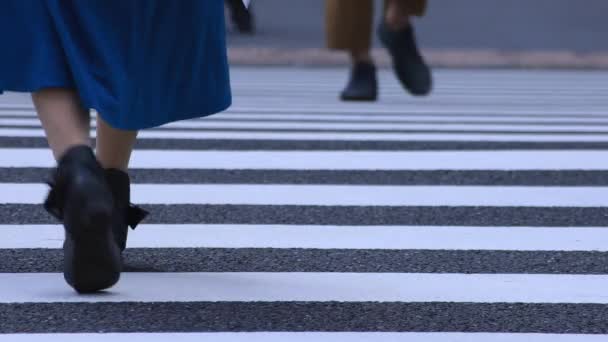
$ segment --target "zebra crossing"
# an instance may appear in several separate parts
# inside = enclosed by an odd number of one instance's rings
[[[151,216],[130,235],[126,270],[118,286],[100,295],[76,296],[61,277],[63,230],[40,206],[47,189],[43,182],[54,162],[28,96],[10,93],[0,96],[0,341],[140,341],[324,341],[520,342],[524,341],[591,342],[606,340],[608,333],[608,98],[608,73],[596,71],[437,70],[435,94],[425,99],[406,97],[388,70],[380,73],[381,94],[379,103],[340,103],[336,94],[344,82],[344,70],[322,69],[235,67],[232,71],[234,105],[226,112],[207,118],[175,123],[141,133],[132,161],[133,201],[151,211]]]

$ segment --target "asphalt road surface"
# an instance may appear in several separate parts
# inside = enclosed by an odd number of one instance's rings
[[[381,73],[381,96],[378,103],[344,104],[336,99],[345,77],[343,69],[249,68],[233,68],[234,105],[229,111],[201,120],[182,121],[142,133],[132,160],[133,200],[151,211],[151,216],[131,234],[126,256],[127,271],[116,287],[101,295],[76,296],[62,280],[62,228],[39,205],[46,192],[44,181],[53,163],[29,97],[12,93],[0,97],[0,334],[0,341],[232,341],[323,341],[521,342],[526,341],[591,342],[608,339],[608,227],[608,123],[607,72],[476,70],[437,70],[435,91],[429,99],[406,96],[387,69]]]

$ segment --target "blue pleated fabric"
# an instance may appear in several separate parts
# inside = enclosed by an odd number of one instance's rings
[[[120,129],[135,130],[159,126],[170,122],[209,115],[226,109],[232,102],[227,58],[223,0],[1,0],[0,5],[0,91],[30,92],[49,87],[69,87],[77,91],[84,106],[97,110],[110,125]]]

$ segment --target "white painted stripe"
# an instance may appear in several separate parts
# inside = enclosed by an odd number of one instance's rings
[[[256,105],[248,101],[246,106],[241,106],[237,104],[231,107],[230,110],[216,115],[227,115],[231,112],[251,112],[274,113],[309,112],[312,114],[362,114],[375,115],[377,114],[398,116],[412,114],[442,114],[459,116],[464,114],[499,115],[540,115],[549,117],[557,115],[593,115],[601,118],[607,115],[605,106],[575,106],[569,108],[562,106],[536,106],[537,108],[530,106],[515,107],[495,106],[483,106],[473,103],[468,106],[440,105],[440,106],[428,104],[424,105],[412,106],[405,103],[383,104],[371,105],[361,104],[356,106],[337,102],[332,106],[321,106],[317,103],[312,103],[307,106],[280,106],[274,105],[270,108],[265,105]],[[31,107],[22,106],[26,109]]]
[[[542,84],[536,84],[526,85],[520,84],[506,85],[502,87],[488,86],[480,83],[476,84],[471,83],[464,86],[455,84],[443,83],[435,88],[433,92],[430,96],[455,95],[462,95],[475,96],[479,95],[498,96],[523,96],[527,97],[536,95],[557,98],[562,95],[566,98],[570,98],[580,96],[580,98],[599,96],[603,91],[605,93],[608,87],[599,85],[590,85],[586,84],[576,89],[563,86],[553,87],[547,87]],[[340,85],[344,85],[347,79],[331,82],[326,82],[314,84],[308,83],[297,83],[283,84],[282,81],[263,83],[257,83],[234,82],[233,90],[233,94],[237,96],[244,94],[258,93],[267,94],[266,91],[273,91],[273,94],[288,94],[294,96],[306,96],[310,94],[319,94],[323,96],[332,95],[334,99]],[[402,98],[408,98],[400,85],[392,83],[383,84],[381,95],[383,99],[387,95],[397,95]]]
[[[577,105],[590,107],[608,102],[605,98],[600,97],[602,90],[592,90],[587,94],[570,94],[566,95],[538,92],[531,90],[527,93],[490,93],[478,92],[474,89],[468,88],[460,92],[452,92],[441,89],[437,92],[424,99],[407,97],[403,92],[391,92],[382,95],[381,100],[375,104],[384,104],[392,102],[415,105],[426,103],[430,105],[436,105],[449,103],[458,104],[465,104],[478,103],[486,105],[497,104],[503,104],[509,107],[519,108],[528,105],[539,105],[543,103],[548,106],[563,105],[570,106]],[[294,104],[311,103],[318,101],[322,103],[341,103],[336,97],[336,86],[331,92],[321,88],[310,91],[302,91],[298,92],[291,89],[287,91],[265,87],[252,90],[244,89],[235,91],[235,98],[239,104],[248,100],[255,104],[266,102],[274,102],[279,103],[281,99],[288,99],[294,101]],[[269,92],[273,92],[273,97],[264,97]],[[363,103],[364,106],[371,103]]]
[[[454,77],[448,77],[440,73],[435,73],[436,85],[435,89],[453,88],[458,89],[466,89],[476,87],[484,87],[488,89],[502,89],[515,90],[534,89],[545,90],[553,88],[560,89],[567,89],[567,85],[572,85],[571,89],[607,89],[606,83],[599,78],[583,77],[559,77],[545,78],[532,76],[528,77],[519,76],[510,78],[509,75],[496,75],[492,77],[485,75],[476,75],[473,70],[468,76],[462,76],[460,80]],[[316,75],[316,77],[309,77],[303,76],[303,72],[294,72],[278,74],[254,73],[249,74],[238,72],[232,81],[235,88],[244,87],[252,88],[268,86],[277,86],[284,82],[284,89],[290,89],[290,86],[299,87],[309,86],[312,90],[316,87],[331,87],[345,83],[348,79],[348,71],[344,69],[340,72],[328,75]],[[400,88],[398,81],[392,74],[379,72],[379,80],[385,89],[391,90]]]
[[[561,151],[538,150],[514,151],[389,151],[233,151],[186,151],[138,150],[133,153],[130,168],[153,169],[246,169],[265,170],[269,169],[290,170],[608,170],[608,151],[573,150]],[[55,161],[49,149],[20,149],[0,148],[0,167],[55,167]]]
[[[515,116],[504,116],[493,114],[490,116],[480,116],[440,114],[435,115],[429,114],[422,115],[412,114],[405,114],[400,116],[376,114],[372,115],[366,114],[311,114],[292,112],[294,113],[258,113],[236,112],[227,112],[224,114],[211,116],[203,118],[190,120],[185,122],[238,122],[241,120],[271,120],[278,123],[283,122],[290,123],[305,120],[338,120],[344,123],[361,122],[393,122],[410,123],[414,121],[436,122],[438,127],[442,127],[446,125],[446,121],[455,121],[464,124],[471,122],[483,122],[489,124],[493,124],[497,122],[520,123],[525,123],[531,126],[540,126],[544,127],[548,124],[558,123],[563,126],[587,124],[589,123],[608,124],[608,117],[572,117],[566,116],[544,117],[536,117],[527,115]],[[2,112],[0,108],[0,118],[8,116],[19,116],[33,124],[39,122],[34,113],[28,113]]]
[[[226,332],[219,332],[215,333],[102,333],[96,334],[88,333],[66,334],[4,334],[0,339],[4,342],[104,342],[110,341],[117,342],[164,342],[169,341],[192,342],[241,342],[245,341],[254,342],[359,342],[401,342],[405,341],[426,342],[576,342],[604,342],[608,339],[608,335],[572,334],[501,333],[443,333],[377,332],[238,332],[234,333]]]
[[[540,70],[525,69],[527,70],[488,69],[480,70],[472,68],[465,68],[461,69],[437,69],[435,72],[436,76],[446,80],[451,80],[465,83],[472,79],[483,79],[494,80],[499,77],[507,79],[540,80],[552,80],[566,78],[570,79],[601,80],[607,76],[608,72],[601,70]],[[267,80],[260,77],[254,78],[248,77],[255,75],[268,75],[268,77],[279,75],[292,75],[296,72],[303,77],[299,78],[290,78],[294,81],[307,80],[317,80],[324,77],[340,77],[345,78],[347,75],[347,68],[342,67],[330,68],[321,68],[317,69],[304,67],[300,68],[289,67],[265,68],[261,68],[250,66],[233,67],[234,76],[253,81],[262,80]],[[387,76],[391,75],[390,69],[382,69],[377,73]]]
[[[554,87],[560,89],[567,89],[568,84],[573,89],[578,89],[573,83],[581,87],[606,89],[605,78],[602,74],[593,76],[585,75],[568,76],[564,75],[532,75],[480,74],[472,69],[468,74],[449,75],[439,71],[434,72],[438,89],[448,87],[465,89],[469,87],[480,87],[484,86],[489,89],[498,89],[502,88],[511,89],[519,85],[524,89],[534,88],[547,89]],[[348,73],[347,69],[328,70],[328,74],[313,73],[304,75],[310,71],[295,70],[278,73],[256,72],[249,73],[240,70],[234,73],[233,83],[236,87],[255,86],[275,85],[285,81],[284,88],[291,86],[303,86],[307,85],[330,86],[337,82],[342,83],[347,81]],[[386,89],[399,88],[398,82],[391,73],[381,71],[377,75]]]
[[[607,102],[601,95],[606,93],[608,89],[584,88],[574,92],[569,92],[565,89],[558,89],[547,91],[537,88],[529,88],[524,90],[516,89],[485,89],[481,87],[469,87],[463,89],[443,87],[438,89],[428,97],[423,99],[409,97],[402,89],[392,88],[382,91],[376,104],[381,105],[392,102],[416,104],[424,102],[437,104],[443,102],[452,101],[462,103],[474,103],[479,101],[489,103],[494,99],[494,103],[511,103],[521,100],[520,104],[539,103],[544,100],[551,104],[579,104],[583,106]],[[252,99],[256,95],[262,97],[270,93],[278,97],[298,101],[314,98],[323,101],[337,101],[338,88],[346,82],[329,86],[317,86],[312,90],[304,86],[283,89],[278,86],[261,86],[255,89],[240,87],[233,88],[233,97],[240,100],[248,98]]]
[[[200,133],[196,132],[173,132],[145,131],[140,134],[140,138],[157,139],[212,139],[259,140],[317,140],[378,141],[501,141],[505,142],[514,141],[547,142],[604,142],[608,141],[608,135],[588,134],[583,135],[569,134],[534,135],[526,134],[466,134],[448,133],[424,134],[366,133],[325,133],[321,132],[309,133],[299,133],[295,132],[283,133],[269,133],[211,132]]]
[[[42,273],[0,274],[0,303],[118,302],[180,302],[203,301],[266,302],[275,301],[406,302],[459,302],[492,303],[583,303],[608,304],[608,275],[480,274],[422,274],[400,273],[312,273],[124,273],[118,285],[105,295],[78,296],[65,285],[62,275],[58,273]]]
[[[137,184],[132,186],[133,202],[144,204],[200,204],[223,205],[303,205],[336,206],[506,206],[539,207],[601,207],[608,206],[608,187],[544,187],[522,186],[390,186],[338,185],[277,185],[195,184]],[[0,188],[0,203],[27,204],[36,204],[42,202],[47,192],[47,186],[39,184],[23,184],[1,183]]]
[[[459,94],[451,94],[441,93],[435,94],[424,100],[409,98],[403,94],[392,94],[383,96],[377,105],[398,104],[409,106],[419,106],[423,103],[432,107],[436,106],[455,105],[465,106],[476,104],[487,106],[509,108],[523,108],[529,106],[540,106],[544,105],[550,108],[554,108],[558,106],[588,108],[598,107],[608,102],[605,98],[598,95],[574,97],[576,96],[567,96],[538,94],[524,95],[520,94],[502,95],[479,95],[470,90]],[[248,104],[257,105],[264,103],[274,103],[284,105],[284,101],[288,100],[298,107],[302,105],[317,103],[323,105],[345,105],[335,98],[334,91],[324,93],[296,94],[285,92],[259,89],[254,92],[244,91],[239,95],[235,96],[235,104],[244,105]],[[266,97],[262,95],[272,91],[274,97]],[[368,102],[362,105],[369,105]]]
[[[562,104],[553,106],[540,104],[536,105],[505,105],[491,104],[483,105],[472,101],[467,104],[456,104],[452,103],[443,105],[434,103],[416,105],[404,103],[385,104],[384,106],[361,105],[357,107],[346,106],[340,102],[328,103],[321,105],[317,102],[304,102],[285,106],[285,100],[273,102],[269,100],[263,101],[258,100],[254,103],[250,100],[241,99],[234,102],[233,111],[249,111],[253,110],[260,111],[267,110],[270,112],[280,112],[284,113],[292,111],[295,107],[296,109],[316,112],[347,113],[370,113],[393,114],[398,115],[408,113],[450,113],[483,114],[499,113],[524,114],[528,113],[535,114],[539,114],[544,113],[545,115],[566,114],[573,115],[578,114],[606,116],[606,105],[600,105],[588,106],[586,105],[568,105]]]
[[[399,90],[383,92],[378,101],[373,103],[377,106],[396,105],[406,106],[426,104],[435,105],[460,104],[460,105],[475,104],[490,105],[503,104],[510,108],[519,108],[531,105],[539,105],[543,103],[548,103],[552,106],[558,105],[588,107],[592,107],[604,104],[608,101],[603,95],[607,90],[584,90],[577,93],[555,92],[557,93],[545,93],[533,90],[526,92],[490,92],[479,89],[467,89],[463,91],[455,91],[447,89],[441,89],[424,99],[410,98],[404,92]],[[278,103],[277,99],[282,99],[295,102],[293,104],[310,103],[317,101],[321,104],[344,104],[336,98],[338,85],[330,88],[320,88],[310,91],[303,88],[298,88],[283,90],[270,87],[266,87],[253,90],[247,89],[235,89],[233,96],[237,100],[237,104],[245,105],[247,99],[251,105],[257,105],[266,101],[274,101]],[[275,99],[262,99],[265,95],[272,93]],[[369,106],[370,102],[361,104]]]
[[[538,124],[541,125],[546,123],[563,122],[575,124],[592,122],[595,123],[608,123],[608,116],[591,116],[589,117],[577,115],[548,116],[516,115],[485,114],[469,115],[464,113],[456,114],[428,114],[406,113],[400,116],[373,113],[373,115],[361,113],[348,114],[350,113],[336,114],[328,112],[320,114],[318,113],[294,112],[282,113],[265,113],[229,111],[221,114],[198,119],[194,119],[191,121],[218,122],[224,122],[228,120],[238,121],[243,119],[254,120],[259,119],[283,121],[316,120],[339,120],[346,123],[353,120],[359,121],[402,122],[406,123],[414,121],[430,121],[442,124],[448,121],[455,121],[464,123],[481,121],[490,123],[499,122]]]
[[[591,82],[584,80],[575,80],[568,84],[572,87],[568,88],[565,84],[557,84],[544,81],[534,81],[516,80],[498,79],[491,82],[484,80],[472,80],[466,83],[462,82],[453,82],[445,80],[438,80],[434,90],[438,92],[449,90],[462,93],[470,93],[474,90],[478,90],[499,93],[502,91],[513,93],[520,93],[525,94],[527,90],[531,94],[538,92],[542,94],[547,94],[549,90],[554,89],[559,92],[566,93],[570,89],[575,93],[585,89],[591,92],[607,91],[608,87],[605,82]],[[300,90],[300,94],[304,94],[321,90],[331,90],[335,95],[338,91],[340,86],[344,85],[347,81],[347,76],[345,72],[342,77],[333,79],[327,78],[321,78],[315,81],[292,81],[287,78],[289,77],[271,78],[264,82],[259,82],[235,79],[232,84],[236,94],[240,91],[250,91],[271,89],[279,91]],[[387,92],[392,93],[400,92],[405,98],[406,94],[398,83],[393,80],[393,77],[384,77],[380,76],[379,82],[382,83],[382,93]],[[570,82],[567,80],[559,80],[559,82]],[[252,77],[267,77],[258,75]]]
[[[323,249],[357,249],[472,250],[545,251],[608,251],[608,228],[558,227],[461,227],[439,226],[307,226],[285,225],[225,225],[163,224],[149,225],[143,224],[129,238],[129,247],[134,248],[300,248]],[[61,248],[64,236],[63,229],[61,225],[0,225],[0,249],[33,248]]]
[[[467,82],[456,82],[444,79],[437,78],[435,90],[440,91],[448,89],[455,91],[466,92],[471,90],[480,89],[499,92],[501,90],[516,92],[518,91],[523,93],[527,90],[533,93],[536,91],[545,92],[550,89],[555,89],[559,91],[566,91],[570,89],[597,91],[607,90],[608,87],[605,82],[579,79],[580,80],[573,80],[559,79],[551,81],[547,80],[538,80],[512,79],[502,78],[493,80],[473,79]],[[321,89],[328,90],[332,89],[336,94],[339,86],[344,85],[347,81],[347,72],[344,72],[342,77],[335,78],[321,77],[316,80],[304,80],[293,81],[288,78],[294,78],[294,74],[284,77],[270,77],[265,81],[261,82],[257,81],[250,81],[237,78],[232,83],[235,90],[245,89],[252,90],[264,89],[269,87],[275,89],[281,90],[290,89],[301,89],[303,95],[308,91],[313,91]],[[383,91],[400,91],[405,96],[406,93],[402,90],[392,75],[387,77],[380,75],[379,80],[383,87]],[[255,78],[266,77],[266,75],[259,75],[251,77]],[[556,84],[556,82],[563,83],[569,84]],[[572,86],[569,89],[566,85]]]
[[[592,87],[597,88],[606,87],[606,83],[601,80],[607,76],[597,75],[533,75],[488,74],[480,73],[476,70],[471,70],[466,74],[450,75],[436,69],[433,74],[437,84],[437,88],[449,86],[459,86],[463,88],[484,85],[490,88],[498,88],[503,85],[508,88],[518,84],[525,88],[543,85],[548,86],[553,85],[558,88],[564,88],[572,82],[583,87]],[[268,73],[263,70],[252,72],[239,70],[233,72],[234,76],[232,80],[235,86],[256,85],[267,85],[276,84],[280,81],[285,81],[286,85],[328,85],[338,82],[347,82],[348,72],[347,68],[327,69],[327,75],[314,72],[308,74],[309,70],[285,70],[279,73]],[[382,70],[378,72],[378,76],[384,86],[391,88],[400,86],[398,81],[389,70]]]
[[[454,84],[445,84],[438,85],[430,96],[435,97],[448,95],[473,97],[480,96],[520,96],[528,98],[536,95],[546,97],[554,98],[560,100],[577,97],[582,98],[591,97],[589,98],[599,97],[602,92],[605,93],[608,88],[595,85],[581,85],[581,88],[553,87],[546,88],[542,84],[526,86],[520,85],[506,86],[501,88],[484,86],[483,84],[469,84],[465,87]],[[324,82],[313,85],[309,83],[294,83],[290,85],[284,85],[279,81],[275,83],[263,83],[256,84],[235,82],[233,88],[233,94],[237,96],[244,94],[248,94],[257,93],[267,95],[266,91],[271,91],[275,94],[287,94],[296,97],[304,97],[308,95],[332,96],[335,100],[339,86],[345,84],[347,80],[343,80],[329,83]],[[403,90],[400,85],[392,84],[387,84],[382,87],[381,98],[385,98],[388,95],[399,96],[400,98],[407,99],[407,95]]]
[[[467,114],[482,114],[490,116],[494,113],[502,110],[503,114],[510,114],[524,115],[530,112],[544,111],[543,116],[568,115],[594,115],[600,117],[605,117],[607,104],[603,102],[592,105],[564,104],[560,104],[558,108],[540,104],[528,104],[519,106],[503,104],[508,101],[483,103],[478,101],[472,101],[461,103],[450,101],[429,104],[425,106],[399,101],[375,108],[357,107],[351,109],[339,103],[320,100],[314,103],[310,103],[302,101],[293,101],[285,97],[282,101],[254,101],[255,97],[248,99],[242,99],[235,102],[234,111],[242,111],[241,103],[248,106],[247,109],[258,112],[264,112],[265,108],[280,109],[273,112],[286,113],[291,113],[295,107],[300,111],[311,111],[315,113],[325,113],[340,114],[349,113],[373,115],[376,113],[381,114],[391,114],[397,116],[401,116],[413,113],[446,114],[458,115]],[[282,107],[284,102],[295,102],[291,108]],[[553,112],[556,108],[561,112]]]
[[[397,130],[435,130],[448,131],[457,133],[463,131],[505,131],[520,132],[524,133],[529,132],[551,132],[555,133],[568,132],[595,132],[608,133],[608,128],[585,125],[572,125],[564,127],[554,126],[549,127],[540,125],[535,126],[519,125],[503,125],[449,124],[442,125],[430,124],[407,124],[393,123],[389,124],[369,123],[308,123],[298,122],[290,124],[288,123],[272,123],[268,122],[254,123],[225,123],[205,122],[199,121],[197,122],[188,122],[168,124],[162,127],[170,128],[205,129],[239,129],[245,131],[249,129],[262,129],[271,130],[275,129],[318,130],[360,130],[364,131],[369,130],[374,130],[385,131],[390,133]]]
[[[265,108],[280,108],[282,113],[290,113],[295,108],[302,111],[313,111],[319,114],[319,109],[323,109],[322,113],[340,114],[345,113],[366,113],[371,116],[375,113],[383,114],[404,115],[408,113],[424,112],[423,108],[437,114],[482,114],[478,112],[483,109],[486,115],[491,115],[501,108],[514,114],[524,115],[530,111],[544,111],[546,116],[553,116],[557,114],[572,115],[585,115],[592,114],[601,117],[605,116],[605,109],[608,103],[600,102],[592,105],[588,103],[584,105],[573,103],[559,105],[559,110],[563,111],[568,110],[569,113],[554,113],[552,106],[545,106],[541,103],[535,104],[523,104],[519,106],[503,104],[505,101],[484,103],[479,101],[470,101],[462,103],[454,101],[445,101],[428,104],[424,106],[411,103],[398,101],[374,108],[368,107],[366,111],[352,110],[340,103],[335,103],[330,100],[320,100],[315,103],[311,103],[283,98],[283,101],[255,101],[256,96],[249,99],[242,99],[235,103],[235,111],[239,109],[241,103],[258,112],[263,112]],[[282,107],[285,101],[293,103],[294,108]],[[360,109],[366,109],[363,105]],[[395,110],[401,107],[401,111]]]
[[[401,121],[406,123],[411,120],[436,121],[440,123],[447,120],[454,121],[461,121],[465,123],[469,121],[510,121],[514,122],[565,121],[576,123],[577,121],[606,123],[607,116],[572,111],[568,113],[542,114],[525,112],[521,113],[498,113],[494,112],[478,113],[456,112],[449,113],[441,112],[435,113],[431,112],[411,111],[400,113],[380,112],[371,110],[367,111],[314,110],[284,111],[266,111],[261,108],[259,110],[245,111],[232,111],[201,118],[189,120],[185,122],[197,121],[210,122],[224,122],[228,120],[235,121],[242,119],[254,120],[259,119],[267,119],[287,121],[310,120],[340,120],[346,123],[350,120],[365,121],[386,121],[390,122]],[[35,116],[29,113],[6,112],[0,115],[9,116],[15,116],[26,119],[37,120]]]
[[[484,77],[489,78],[489,76],[496,77],[500,76],[514,78],[527,76],[537,78],[565,77],[597,79],[608,73],[607,71],[599,70],[568,70],[562,69],[556,70],[534,69],[527,69],[523,70],[519,69],[486,69],[480,70],[472,68],[464,68],[462,69],[440,69],[436,70],[437,74],[443,77],[451,77],[457,80],[467,80],[463,77],[479,78]],[[333,68],[312,68],[304,67],[298,68],[290,66],[282,67],[262,68],[254,66],[237,66],[232,69],[237,75],[264,74],[283,74],[298,71],[305,78],[310,78],[314,79],[315,76],[321,76],[326,74],[330,76],[336,75],[344,77],[346,68],[339,67]],[[379,74],[390,74],[390,69],[380,69]]]
[[[474,81],[465,84],[456,82],[440,81],[433,90],[438,93],[449,91],[456,93],[460,93],[477,94],[472,91],[478,90],[483,93],[499,93],[532,94],[536,93],[543,94],[551,94],[550,91],[555,90],[557,94],[563,93],[567,95],[578,94],[585,95],[584,91],[595,93],[608,90],[608,86],[603,82],[576,82],[570,83],[570,88],[566,85],[547,84],[547,82],[530,82],[526,84],[525,81],[509,82],[505,80],[497,80],[497,82]],[[263,91],[268,89],[280,92],[295,91],[299,90],[300,95],[322,91],[331,91],[331,94],[337,94],[339,87],[344,85],[347,81],[346,73],[341,79],[321,79],[314,82],[293,82],[285,78],[279,79],[272,79],[265,82],[251,82],[243,80],[233,80],[233,93],[238,94],[242,91]],[[399,84],[388,78],[380,77],[379,81],[382,85],[381,94],[388,93],[399,93],[403,97],[407,96]],[[504,82],[498,85],[498,82]],[[571,93],[567,93],[570,89]]]
[[[534,82],[498,80],[491,82],[474,80],[465,84],[443,80],[437,83],[432,94],[455,93],[475,95],[479,93],[484,94],[509,95],[514,94],[529,95],[540,94],[550,96],[564,94],[565,96],[594,94],[608,90],[608,86],[605,82],[595,82],[575,81],[576,87],[571,83],[569,89],[567,84],[555,84],[549,85],[545,82]],[[237,96],[240,92],[260,92],[266,90],[271,90],[303,96],[310,93],[318,93],[325,92],[326,96],[329,89],[334,97],[339,87],[347,82],[348,75],[344,73],[341,78],[320,78],[316,82],[306,81],[294,81],[284,78],[276,78],[263,82],[250,81],[241,79],[232,82],[234,92]],[[379,76],[382,87],[381,94],[399,94],[403,97],[407,96],[401,85],[395,80],[393,74],[387,77]],[[499,82],[505,82],[498,85]]]
[[[481,82],[497,86],[503,82],[513,80],[525,85],[540,82],[562,86],[568,85],[556,81],[572,81],[585,82],[585,84],[595,84],[601,86],[606,84],[601,82],[606,77],[606,72],[601,71],[560,73],[556,71],[537,72],[530,70],[505,70],[501,72],[496,72],[488,70],[479,70],[471,69],[458,71],[452,70],[441,69],[433,71],[435,78],[442,83],[455,83],[464,86]],[[238,67],[233,69],[235,84],[241,84],[245,82],[261,84],[270,83],[276,79],[280,79],[290,83],[320,83],[324,80],[345,80],[348,76],[348,69],[343,67],[331,68],[321,68],[323,71],[307,68],[262,68],[257,70]],[[391,84],[398,84],[390,69],[382,69],[378,71],[379,78],[385,78]],[[295,73],[299,77],[293,77]]]
[[[240,140],[265,140],[308,141],[445,141],[518,142],[608,142],[608,135],[600,134],[550,134],[544,135],[522,134],[461,134],[451,133],[429,134],[363,133],[337,133],[331,132],[299,133],[295,132],[281,133],[217,132],[194,132],[172,131],[143,131],[137,136],[142,139],[217,139]],[[45,137],[44,132],[40,129],[0,129],[0,136],[17,137]]]
[[[485,94],[497,96],[522,96],[527,97],[533,95],[543,96],[561,99],[557,96],[562,95],[566,98],[579,95],[583,98],[587,96],[593,97],[608,90],[608,86],[599,84],[587,84],[580,82],[576,90],[563,86],[556,86],[539,83],[524,84],[520,82],[516,82],[499,86],[484,82],[473,82],[465,85],[445,82],[437,85],[431,94],[426,98],[419,100],[423,101],[438,95],[451,94],[459,94],[473,98],[479,94]],[[273,94],[290,94],[294,96],[305,96],[309,94],[319,94],[323,96],[331,96],[336,99],[340,88],[346,84],[347,78],[342,80],[330,81],[325,80],[316,83],[308,82],[293,83],[289,82],[283,84],[284,80],[274,80],[272,82],[260,83],[242,82],[234,81],[232,93],[236,95],[269,91],[273,91]],[[380,98],[384,98],[386,94],[397,95],[405,99],[408,95],[398,83],[379,81],[383,83]]]
[[[471,69],[457,73],[444,69],[434,71],[434,76],[438,81],[438,85],[445,84],[458,84],[464,87],[482,83],[488,85],[498,86],[505,82],[525,85],[542,83],[547,85],[551,84],[557,87],[564,87],[568,85],[558,81],[564,81],[577,82],[584,85],[606,86],[605,82],[606,73],[600,71],[596,74],[590,73],[536,73],[532,71],[518,72],[514,70],[498,73]],[[296,69],[284,68],[276,70],[265,68],[257,70],[249,70],[238,68],[233,70],[235,84],[265,84],[274,83],[278,80],[284,80],[290,84],[322,84],[328,81],[345,81],[348,76],[348,68],[335,68],[325,69],[321,72],[310,69]],[[378,72],[379,79],[385,79],[388,86],[395,86],[399,84],[389,69],[383,69]],[[294,74],[299,76],[294,78]]]
[[[435,130],[448,131],[457,133],[463,131],[496,131],[531,132],[595,132],[608,133],[608,127],[587,124],[583,125],[572,124],[565,126],[549,126],[541,124],[531,125],[485,124],[428,124],[406,123],[325,123],[293,122],[217,122],[198,120],[172,123],[163,126],[163,128],[184,129],[206,129],[229,130],[237,129],[245,131],[249,129],[260,129],[271,130],[276,129],[307,130],[378,130],[390,133],[397,130]],[[26,126],[34,128],[41,128],[38,119],[0,119],[0,125],[13,125]]]

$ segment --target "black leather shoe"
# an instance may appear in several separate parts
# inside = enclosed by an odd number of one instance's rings
[[[377,89],[378,87],[375,66],[371,63],[356,63],[352,68],[349,82],[346,87],[342,92],[340,97],[344,101],[375,101],[377,98]]]
[[[413,27],[410,25],[398,31],[391,30],[383,21],[378,28],[378,35],[380,39],[389,52],[392,58],[394,71],[404,88],[413,95],[420,96],[429,94],[432,88],[432,78],[431,71],[420,54],[417,46]]]
[[[97,161],[93,152],[88,146],[77,146],[69,149],[60,160],[49,185],[51,189],[44,204],[45,209],[63,223],[65,230],[65,238],[63,246],[64,254],[64,277],[67,283],[80,293],[89,293],[106,289],[116,284],[119,279],[122,265],[120,251],[114,240],[111,223],[114,206],[112,196],[105,179],[103,170]]]
[[[120,250],[124,251],[126,247],[128,232],[128,227],[135,229],[138,224],[148,215],[148,212],[130,203],[130,179],[128,174],[123,171],[115,169],[105,169],[106,179],[112,192],[114,203],[114,212],[112,220],[112,227],[116,243]]]

